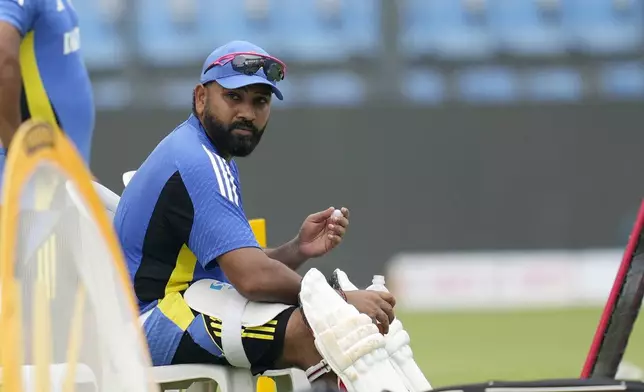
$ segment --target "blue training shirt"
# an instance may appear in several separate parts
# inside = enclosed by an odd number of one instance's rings
[[[81,54],[79,20],[70,0],[0,0],[0,21],[13,25],[21,34],[20,62],[23,85],[21,101],[22,120],[37,118],[58,125],[69,136],[85,161],[89,164],[92,137],[95,120],[95,112],[91,82]],[[0,158],[0,176],[2,173],[3,165]]]
[[[243,209],[238,170],[234,161],[227,161],[220,156],[206,135],[203,128],[196,116],[192,116],[161,141],[137,171],[124,191],[117,209],[114,221],[116,231],[124,251],[129,272],[142,313],[155,306],[159,300],[171,293],[184,291],[191,283],[204,278],[211,278],[229,282],[216,262],[217,257],[230,251],[245,247],[259,247]]]

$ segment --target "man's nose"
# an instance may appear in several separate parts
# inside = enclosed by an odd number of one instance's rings
[[[243,105],[239,105],[239,110],[237,114],[237,121],[248,122],[254,122],[256,118],[255,110],[251,104],[241,104]]]

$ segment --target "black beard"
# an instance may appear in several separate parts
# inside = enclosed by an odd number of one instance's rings
[[[228,155],[234,157],[245,157],[251,154],[259,143],[266,127],[261,130],[257,128],[250,122],[235,122],[227,126],[216,119],[208,109],[205,109],[202,122],[208,136],[220,154]],[[231,132],[235,129],[252,131],[252,135],[236,135]]]

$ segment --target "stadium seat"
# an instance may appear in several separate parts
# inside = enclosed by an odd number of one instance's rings
[[[528,72],[525,88],[526,94],[530,100],[543,101],[572,101],[581,100],[583,93],[583,81],[580,72],[574,68],[562,67],[549,67],[547,68],[541,68],[534,70]]]
[[[381,5],[380,1],[372,0],[343,0],[343,6],[342,17],[344,25],[344,40],[343,45],[354,54],[358,54],[364,57],[376,57],[379,55],[380,45],[382,41],[381,36]]]
[[[644,0],[560,0],[562,4],[562,15],[566,33],[569,37],[571,47],[582,52],[593,54],[613,54],[623,52],[639,52],[644,42],[643,16],[644,10]]]
[[[82,48],[81,50],[86,64],[88,68],[98,70],[114,69],[123,66],[126,61],[126,49],[123,41],[119,33],[115,18],[111,17],[109,12],[100,6],[100,2],[86,1],[74,1],[74,7],[77,12],[79,19],[79,25],[81,32]]]
[[[402,95],[413,102],[428,104],[434,104],[443,102],[445,93],[445,82],[443,76],[439,72],[427,69],[413,69],[404,73],[405,76],[402,82]]]
[[[372,0],[342,0],[338,1],[294,0],[273,0],[269,3],[276,10],[274,18],[275,24],[275,33],[282,38],[282,45],[277,49],[281,55],[288,59],[305,62],[340,62],[355,54],[369,55],[375,51],[380,42],[379,35],[380,27],[379,13],[380,5],[378,1]]]
[[[556,0],[547,3],[537,0],[488,0],[487,3],[490,10],[490,28],[499,44],[499,50],[508,54],[523,55],[559,55],[565,53],[566,45]]]
[[[312,104],[323,106],[354,106],[363,103],[366,98],[367,94],[365,82],[359,75],[349,72],[339,71],[337,72],[332,72],[309,75],[301,80],[302,95],[302,99]]]
[[[399,36],[399,45],[403,53],[409,57],[421,57],[429,55],[447,59],[466,59],[487,58],[495,52],[495,43],[487,27],[487,17],[488,11],[484,1],[468,0],[405,0],[401,3],[400,20],[401,32]]]
[[[141,0],[131,3],[136,9],[136,14],[138,18],[137,28],[138,50],[143,60],[153,66],[169,66],[192,65],[196,62],[200,64],[208,54],[220,44],[215,34],[213,16],[213,2],[206,0],[188,0],[183,2],[174,0]],[[177,13],[176,7],[186,7],[182,13]],[[178,5],[173,9],[173,1]]]
[[[288,44],[289,40],[279,36],[277,32],[278,17],[281,11],[271,0],[241,0],[239,1],[227,1],[225,7],[217,7],[217,2],[211,1],[209,7],[202,11],[207,13],[207,17],[212,28],[213,49],[230,41],[237,40],[246,40],[260,46],[270,53],[278,57],[284,55],[284,46]]]
[[[461,99],[466,102],[482,102],[486,103],[507,102],[515,100],[518,94],[518,85],[515,73],[512,70],[502,66],[484,66],[482,67],[474,67],[464,70],[459,73],[458,82],[459,91]]]
[[[601,67],[599,77],[602,95],[610,99],[639,99],[644,98],[644,65],[640,62],[617,62],[606,64]]]

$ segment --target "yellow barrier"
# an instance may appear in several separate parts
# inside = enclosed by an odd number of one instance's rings
[[[248,221],[254,234],[259,244],[263,248],[267,248],[266,220],[262,218],[254,219]]]
[[[265,219],[260,218],[258,219],[249,220],[250,225],[257,240],[259,244],[262,248],[266,248],[267,246],[266,223]],[[276,392],[276,386],[274,382],[271,378],[267,377],[259,377],[256,388],[257,388],[257,392]]]

